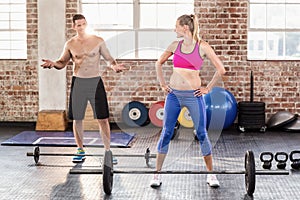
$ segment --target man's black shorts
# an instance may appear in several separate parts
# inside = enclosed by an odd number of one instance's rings
[[[89,101],[92,107],[95,119],[105,119],[109,117],[109,111],[106,93],[104,85],[101,77],[87,78],[81,78],[73,76],[72,79],[71,90],[70,94],[69,107],[69,119],[74,120],[83,120],[84,118],[87,105],[88,101]]]

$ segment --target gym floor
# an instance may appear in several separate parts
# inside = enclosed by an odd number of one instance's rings
[[[0,146],[1,161],[0,170],[0,189],[1,199],[8,200],[35,200],[62,199],[83,200],[106,199],[119,200],[123,199],[138,200],[148,200],[159,199],[163,200],[188,199],[222,200],[227,199],[233,200],[244,199],[267,200],[272,199],[285,200],[297,200],[300,195],[300,187],[299,174],[290,170],[290,161],[287,162],[287,170],[291,171],[290,175],[257,175],[255,192],[252,198],[246,195],[244,175],[217,175],[221,185],[218,189],[210,188],[206,183],[206,175],[163,175],[163,185],[158,189],[152,189],[149,185],[153,175],[149,174],[140,175],[132,174],[114,174],[113,193],[109,196],[102,191],[102,175],[83,175],[69,174],[69,170],[73,168],[99,169],[102,161],[100,157],[87,157],[85,162],[81,164],[73,164],[70,157],[40,157],[40,164],[36,166],[32,157],[27,157],[25,153],[34,151],[32,146]],[[210,133],[214,146],[214,162],[215,170],[244,170],[244,155],[247,150],[253,150],[255,157],[256,170],[262,170],[259,154],[264,151],[275,153],[281,151],[289,153],[294,150],[299,150],[300,133],[272,132],[268,131],[265,133],[255,132],[239,133],[234,127],[221,133]],[[199,143],[194,138],[192,129],[181,128],[179,137],[171,142],[169,153],[164,165],[164,170],[206,170],[199,150]],[[144,154],[148,146],[153,154],[161,129],[147,125],[146,127],[126,129],[125,131],[136,133],[136,137],[129,148],[112,148],[114,154]],[[118,163],[114,168],[121,170],[153,170],[146,166],[144,158],[138,158],[118,157]],[[35,130],[30,126],[0,126],[0,143],[25,130]],[[41,152],[74,153],[75,148],[67,147],[41,147]],[[103,148],[86,148],[87,153],[103,154]],[[276,162],[272,161],[272,170],[276,170]],[[155,165],[155,158],[151,164]]]

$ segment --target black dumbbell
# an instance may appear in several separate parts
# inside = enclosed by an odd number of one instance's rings
[[[273,153],[269,152],[263,152],[260,154],[260,158],[261,162],[263,162],[262,168],[263,167],[265,169],[271,169],[272,165],[272,161],[274,157]],[[269,157],[269,159],[265,158],[268,157]]]
[[[297,151],[298,150],[294,151],[291,152],[289,158],[290,156],[290,161],[292,162],[291,165],[292,168],[296,170],[299,170],[300,168],[300,158],[295,158],[294,155],[296,154],[300,154],[300,151],[299,150]]]
[[[286,163],[288,159],[289,156],[288,155],[286,152],[277,152],[275,155],[275,159],[277,163],[277,168],[280,169],[285,169],[286,167]]]

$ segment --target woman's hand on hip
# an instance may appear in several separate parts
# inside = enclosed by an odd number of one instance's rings
[[[194,96],[197,97],[201,96],[205,94],[209,93],[209,89],[206,87],[201,87],[197,89],[194,91]]]
[[[167,85],[161,85],[162,90],[168,93],[171,93],[172,91],[172,89]]]

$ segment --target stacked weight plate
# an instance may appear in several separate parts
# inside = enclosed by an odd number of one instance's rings
[[[265,103],[263,102],[257,102],[253,101],[253,75],[251,70],[251,76],[250,78],[251,82],[250,86],[251,84],[250,93],[251,91],[250,97],[250,101],[243,101],[238,103],[238,129],[242,132],[244,132],[248,130],[258,130],[261,132],[265,132],[266,130],[265,115]]]
[[[265,122],[265,103],[263,102],[249,102],[243,101],[245,102],[239,102],[238,105],[239,110],[238,113],[238,122],[239,130],[243,132],[244,132],[248,129],[257,129],[261,131],[261,132],[265,132],[266,127]]]

